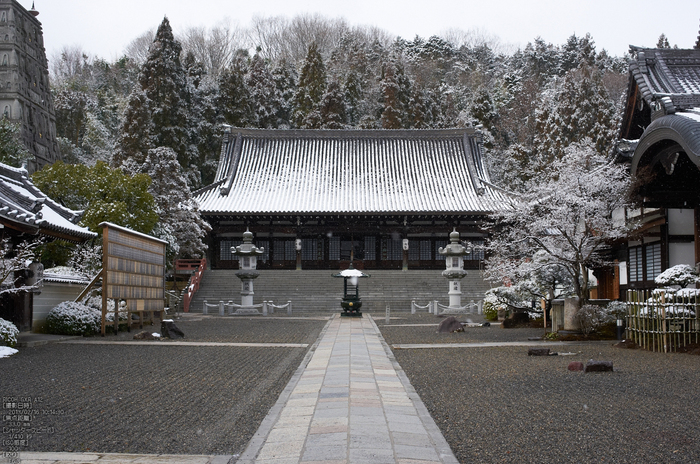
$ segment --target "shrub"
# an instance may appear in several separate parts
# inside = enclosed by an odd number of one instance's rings
[[[660,274],[655,279],[655,283],[658,285],[668,287],[675,285],[677,285],[684,288],[691,284],[699,282],[698,274],[694,268],[686,264],[682,264],[671,267]]]
[[[50,311],[47,317],[46,322],[47,331],[50,333],[66,335],[91,335],[100,331],[101,325],[101,313],[94,309],[79,303],[71,302],[62,302]]]
[[[483,308],[483,315],[487,321],[496,321],[498,318],[498,308],[492,303],[488,301],[484,301]]]
[[[0,318],[0,343],[10,347],[15,347],[17,343],[17,336],[19,331],[15,325],[11,322]]]
[[[624,319],[628,312],[627,306],[624,302],[618,301],[611,301],[605,306],[605,310],[611,322],[618,319]]]
[[[585,335],[588,335],[603,324],[607,322],[608,316],[603,308],[595,305],[588,304],[582,306],[578,311],[576,315],[578,319],[581,329]]]

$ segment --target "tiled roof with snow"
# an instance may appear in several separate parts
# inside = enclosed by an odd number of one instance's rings
[[[642,96],[647,103],[667,97],[673,105],[676,110],[684,110],[700,106],[700,50],[694,49],[645,49],[633,47],[636,54],[630,61],[630,70],[638,86]]]
[[[5,224],[9,227],[33,233],[38,233],[74,241],[82,241],[98,235],[77,224],[80,219],[80,213],[64,207],[47,197],[30,181],[26,170],[16,168],[0,163],[0,223]]]
[[[502,209],[507,202],[506,196],[490,185],[481,154],[481,134],[472,129],[426,130],[269,130],[233,128],[224,138],[220,162],[214,184],[196,192],[202,214],[401,214],[406,213],[451,214],[486,213]]]

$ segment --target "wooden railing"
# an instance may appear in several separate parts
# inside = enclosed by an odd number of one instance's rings
[[[206,257],[200,260],[190,259],[175,260],[175,270],[195,270],[194,274],[191,276],[183,298],[183,308],[184,312],[189,312],[190,303],[195,294],[199,289],[200,284],[203,272],[206,268]]]

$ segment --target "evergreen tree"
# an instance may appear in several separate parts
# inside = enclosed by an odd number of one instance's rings
[[[271,72],[279,97],[279,107],[277,115],[277,127],[289,127],[291,123],[291,118],[293,107],[293,101],[296,89],[296,74],[293,66],[291,66],[283,59],[278,64],[273,67]]]
[[[321,128],[326,129],[341,129],[346,127],[346,108],[343,99],[343,93],[337,81],[331,81],[320,105]]]
[[[250,94],[245,83],[245,75],[247,71],[247,52],[242,52],[236,54],[230,66],[223,71],[219,78],[219,94],[217,100],[217,105],[220,109],[225,123],[237,127],[249,127],[253,125],[254,118]]]
[[[152,182],[149,190],[154,198],[159,221],[154,230],[154,235],[168,242],[169,246],[169,257],[192,258],[202,257],[206,249],[203,239],[210,227],[201,217],[196,201],[193,199],[188,183],[183,175],[174,151],[168,147],[158,147],[149,151],[141,170],[152,178]]]
[[[613,100],[609,96],[605,87],[602,83],[601,75],[597,68],[582,65],[581,67],[567,73],[562,86],[556,93],[552,102],[543,104],[543,108],[537,117],[537,135],[535,139],[538,154],[543,163],[561,157],[565,148],[586,138],[592,138],[594,145],[598,152],[605,155],[609,154],[615,142],[619,123],[619,113]]]
[[[105,162],[99,161],[92,166],[80,164],[72,165],[58,161],[33,174],[32,179],[36,186],[53,200],[71,209],[84,211],[81,221],[82,225],[95,232],[101,233],[100,223],[107,221],[145,233],[150,233],[158,218],[154,211],[155,207],[153,197],[148,191],[151,180],[144,174],[129,175],[118,169],[112,169]]]
[[[128,100],[116,148],[111,163],[114,168],[129,164],[133,167],[126,167],[127,172],[136,173],[144,161],[149,149],[153,148],[154,130],[148,99],[145,93],[139,89],[134,89]]]
[[[656,48],[663,49],[670,49],[671,47],[669,42],[666,36],[662,33],[659,37],[656,46]]]
[[[187,130],[188,125],[186,109],[186,74],[180,60],[181,46],[175,39],[167,16],[160,25],[139,78],[140,85],[149,100],[154,126],[155,146],[171,147],[177,154],[178,160],[181,166],[188,167],[190,163],[190,155]]]
[[[20,128],[18,124],[13,122],[4,117],[0,119],[0,162],[15,167],[22,167],[23,163],[30,158],[30,154],[20,139]]]
[[[294,99],[292,123],[299,128],[316,128],[320,127],[321,119],[319,113],[319,105],[326,91],[326,69],[319,51],[315,42],[309,46],[307,55],[303,65]]]
[[[280,94],[272,75],[268,69],[267,64],[257,52],[253,57],[246,77],[245,82],[250,94],[255,127],[266,128],[276,127],[278,116],[282,102]]]
[[[408,127],[410,92],[410,84],[402,69],[395,59],[391,59],[384,65],[382,76],[381,87],[383,107],[380,120],[383,128],[388,129],[396,129]]]

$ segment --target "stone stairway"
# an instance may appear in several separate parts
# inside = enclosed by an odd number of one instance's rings
[[[321,311],[328,312],[339,311],[343,288],[343,279],[330,277],[339,271],[323,270],[262,270],[259,277],[254,281],[254,303],[258,304],[265,300],[281,306],[291,299],[294,312],[305,311]],[[448,283],[439,271],[431,270],[366,270],[372,277],[360,279],[359,290],[363,304],[362,311],[384,311],[389,304],[392,310],[409,311],[413,299],[420,305],[426,305],[428,301],[437,300],[444,305],[448,304]],[[220,301],[240,303],[240,281],[235,275],[235,270],[206,270],[199,289],[190,306],[190,312],[202,312],[203,302],[206,298],[208,304],[215,304]],[[478,270],[471,270],[462,281],[462,304],[465,305],[471,301],[477,302],[483,298],[483,294],[490,287],[488,282],[483,281]]]

